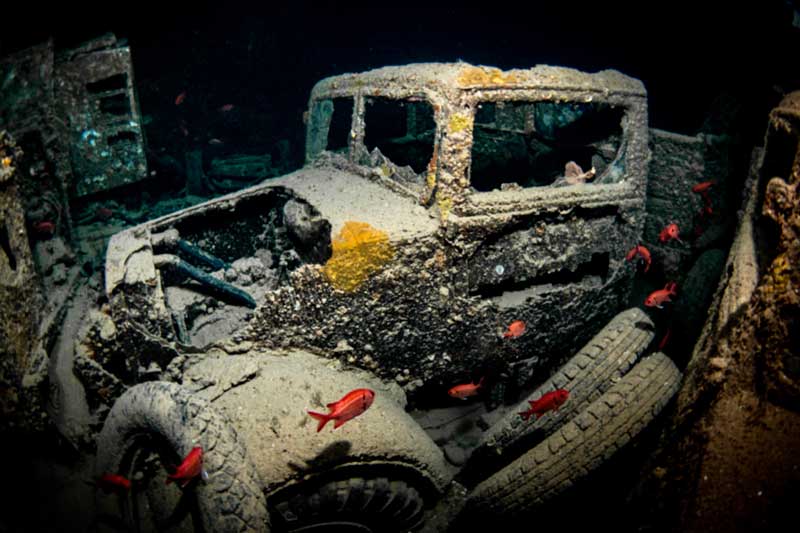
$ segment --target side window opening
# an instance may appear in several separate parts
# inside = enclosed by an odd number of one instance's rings
[[[331,120],[327,138],[327,150],[333,152],[342,153],[348,150],[353,111],[353,98],[336,98],[332,99],[333,105],[333,115]]]
[[[364,143],[369,155],[369,161],[362,162],[380,170],[387,176],[398,181],[421,186],[424,184],[424,175],[433,155],[435,130],[434,110],[431,104],[425,100],[419,99],[400,100],[383,97],[366,97],[365,102],[365,134]]]
[[[604,103],[546,102],[481,102],[476,109],[470,175],[471,186],[478,191],[489,191],[501,188],[503,184],[515,184],[524,188],[614,182],[622,175],[621,168],[612,168],[616,160],[621,166],[622,134],[624,108]]]
[[[307,143],[307,158],[312,159],[325,150],[338,153],[345,153],[349,146],[349,140],[354,106],[352,97],[340,97],[336,98],[317,100],[311,105]]]

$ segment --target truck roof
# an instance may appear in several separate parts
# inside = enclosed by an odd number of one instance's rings
[[[348,73],[325,78],[316,84],[311,95],[312,99],[330,93],[350,93],[361,87],[390,88],[426,88],[446,93],[479,89],[541,89],[615,92],[645,97],[646,93],[643,82],[614,70],[605,70],[594,73],[587,73],[570,68],[545,65],[539,65],[529,69],[515,69],[503,71],[495,67],[475,65],[464,62],[445,63],[418,63],[399,66],[388,66],[360,73]]]

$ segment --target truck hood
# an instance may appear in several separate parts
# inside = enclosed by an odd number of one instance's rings
[[[331,168],[317,168],[312,167],[302,169],[282,177],[269,180],[262,185],[283,187],[290,190],[316,208],[324,218],[330,222],[332,235],[338,235],[345,222],[350,221],[364,222],[375,228],[386,232],[391,240],[404,240],[432,234],[439,228],[438,220],[433,214],[410,197],[394,191],[383,185],[349,172]]]

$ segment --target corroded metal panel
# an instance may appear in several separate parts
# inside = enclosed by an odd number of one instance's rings
[[[41,128],[43,116],[47,116],[51,101],[53,82],[53,51],[52,40],[5,57],[0,62],[0,126],[19,138],[26,132]]]
[[[60,84],[55,94],[68,121],[72,166],[76,176],[74,188],[77,197],[137,182],[147,177],[147,166],[143,147],[144,139],[135,92],[130,50],[127,46],[118,46],[110,40],[103,49],[77,50],[76,54],[57,64],[56,73]]]

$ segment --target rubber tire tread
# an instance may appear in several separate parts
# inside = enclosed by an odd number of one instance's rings
[[[542,440],[598,398],[627,372],[653,339],[655,327],[646,313],[638,308],[630,308],[618,314],[573,357],[528,397],[489,429],[484,435],[481,444],[473,453],[477,459],[482,454],[499,455],[519,441],[538,431]],[[546,393],[561,388],[568,390],[570,394],[568,400],[555,412],[550,412],[536,420],[532,417],[527,421],[523,421],[519,414],[529,408],[529,400],[536,400]],[[538,443],[534,440],[529,446]]]
[[[474,511],[513,516],[542,504],[562,492],[593,471],[639,433],[661,410],[678,390],[682,377],[680,371],[666,355],[658,352],[642,360],[616,384],[575,418],[530,451],[476,487],[469,496],[467,506]]]
[[[299,527],[336,520],[341,515],[357,523],[362,516],[366,525],[382,532],[409,531],[419,526],[423,518],[424,501],[419,492],[404,481],[381,477],[372,478],[354,477],[343,480],[329,481],[310,492],[298,494],[286,501],[275,505],[279,515],[297,517],[296,523],[288,523],[288,530]]]
[[[205,531],[225,532],[258,531],[266,532],[270,530],[267,510],[260,479],[237,434],[223,416],[206,400],[192,396],[188,390],[174,383],[156,381],[138,384],[127,390],[114,404],[97,439],[96,474],[119,472],[124,457],[137,438],[143,434],[155,434],[165,439],[179,457],[183,457],[195,446],[201,446],[204,452],[204,467],[209,476],[207,481],[198,483],[195,489]]]

